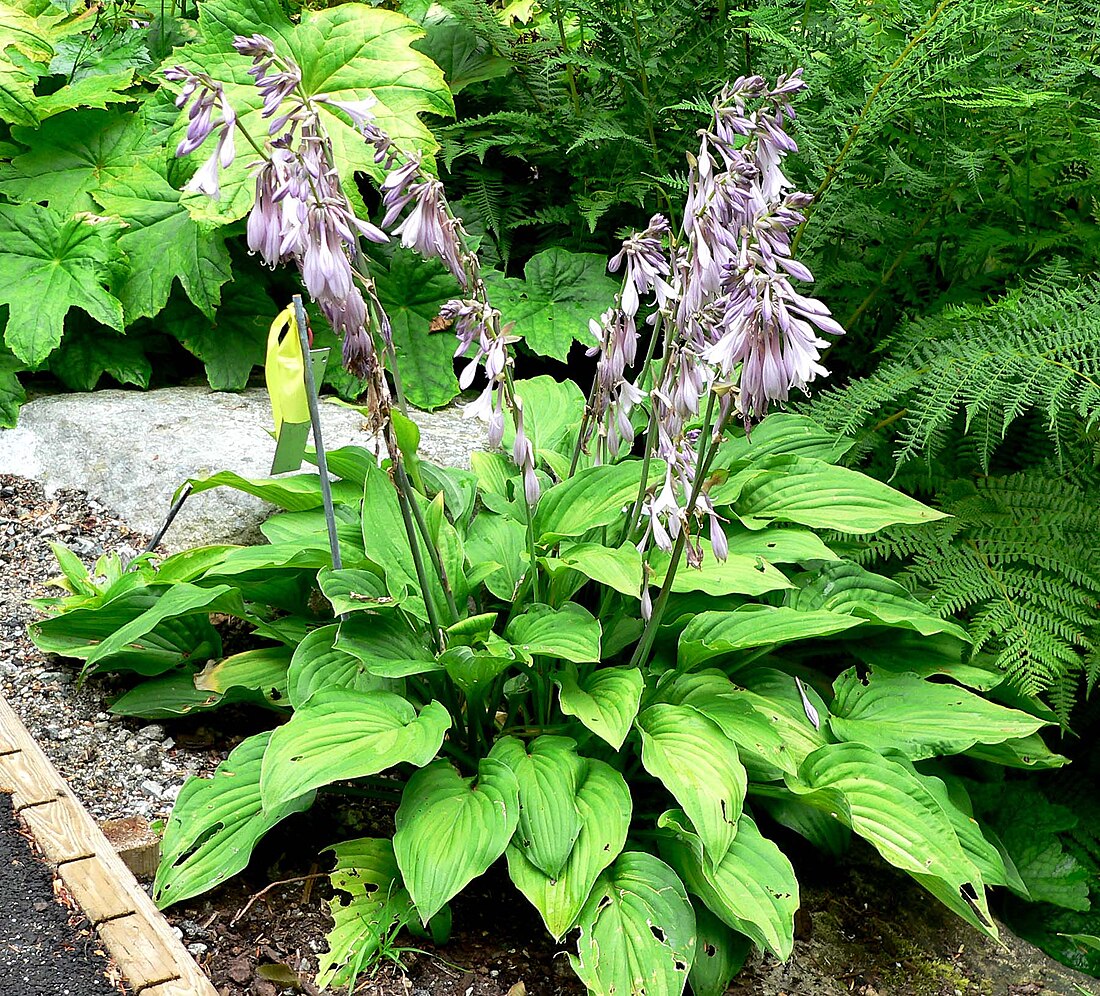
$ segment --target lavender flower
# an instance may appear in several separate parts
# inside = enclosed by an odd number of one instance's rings
[[[214,152],[183,189],[190,191],[199,192],[216,199],[220,196],[219,169],[229,167],[235,159],[234,131],[237,117],[226,99],[222,85],[204,74],[194,73],[178,64],[165,70],[165,77],[173,82],[183,82],[184,86],[176,101],[176,106],[182,108],[192,101],[188,116],[189,124],[185,135],[177,147],[175,156],[180,157],[196,151],[216,129],[219,133]],[[214,121],[214,111],[220,111],[220,120]]]
[[[381,224],[383,228],[390,228],[406,207],[412,205],[411,210],[399,226],[392,230],[394,235],[400,235],[402,246],[412,248],[427,258],[440,258],[465,290],[469,284],[458,236],[457,221],[448,213],[441,183],[425,175],[418,157],[413,156],[402,166],[389,174],[381,187],[383,205],[387,210]]]

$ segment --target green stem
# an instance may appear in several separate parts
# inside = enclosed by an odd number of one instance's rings
[[[406,500],[413,515],[438,578],[451,616],[451,623],[458,622],[460,617],[445,567],[442,562],[438,548],[431,536],[426,522],[405,469],[403,460],[396,460],[393,464],[398,489],[404,492]],[[425,591],[425,600],[429,596]]]
[[[685,519],[673,549],[668,569],[658,598],[630,662],[630,667],[640,667],[646,662],[653,646],[659,625],[665,611],[673,582],[681,560],[688,533],[690,518],[694,512],[698,497],[721,438],[732,407],[722,417],[712,433],[709,432],[715,397],[713,390],[709,398],[706,417],[700,439],[700,455],[690,496],[685,511]]]
[[[555,18],[559,33],[563,56],[565,60],[566,74],[575,114],[580,116],[580,109],[579,96],[577,91],[573,66],[569,58],[568,46],[561,0],[557,0],[555,7]]]

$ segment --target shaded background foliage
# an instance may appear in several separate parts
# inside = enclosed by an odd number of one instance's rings
[[[829,354],[833,386],[800,406],[823,424],[857,439],[847,460],[954,514],[935,527],[895,530],[847,552],[903,582],[940,614],[959,616],[1023,695],[1042,695],[1085,757],[1096,731],[1095,708],[1081,702],[1099,674],[1096,413],[1100,398],[1100,298],[1097,293],[1100,9],[1084,0],[1042,5],[1011,0],[827,0],[618,0],[404,1],[384,4],[421,23],[426,34],[413,47],[439,65],[454,100],[455,117],[433,116],[430,100],[417,108],[438,144],[436,162],[454,201],[500,273],[492,277],[497,303],[518,315],[531,371],[566,376],[583,360],[587,318],[600,313],[614,291],[602,264],[618,235],[678,200],[686,173],[684,159],[707,97],[725,80],[750,71],[770,77],[802,65],[810,92],[800,101],[791,179],[818,197],[798,245],[818,279],[817,291],[850,332]],[[176,115],[157,69],[177,49],[204,45],[203,3],[158,6],[3,0],[0,50],[0,310],[9,312],[0,362],[0,417],[14,424],[26,379],[91,390],[105,378],[142,387],[203,369],[211,387],[240,390],[262,357],[267,323],[290,286],[246,254],[240,222],[210,217],[178,192],[192,166],[171,161]],[[379,288],[394,321],[411,401],[434,408],[457,394],[449,336],[430,332],[432,320],[453,289],[442,270],[387,250],[379,252]],[[1048,785],[1077,816],[1049,820],[1053,837],[1088,833],[1082,793],[1063,780]],[[1074,859],[1096,882],[1096,846],[1076,839]],[[356,382],[334,368],[331,386],[351,398]],[[1010,781],[990,796],[1043,790]],[[1080,917],[1089,888],[1066,905]]]

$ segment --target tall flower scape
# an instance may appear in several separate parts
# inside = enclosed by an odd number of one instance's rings
[[[742,77],[714,98],[712,119],[690,161],[689,188],[679,231],[661,214],[625,242],[609,268],[625,276],[614,306],[590,324],[598,366],[578,446],[595,463],[613,461],[633,445],[638,425],[645,426],[647,451],[664,469],[655,486],[647,486],[630,513],[627,531],[644,551],[650,543],[667,553],[686,551],[688,565],[698,566],[704,557],[703,524],[714,557],[725,559],[726,541],[719,517],[707,496],[700,462],[735,413],[748,430],[772,405],[828,373],[820,363],[821,335],[844,333],[823,304],[795,289],[814,277],[791,253],[791,238],[812,198],[793,189],[782,168],[784,157],[797,147],[784,128],[796,115],[789,101],[805,86],[799,69],[770,87],[761,76]],[[445,304],[440,317],[452,322],[458,339],[457,357],[466,357],[459,385],[471,388],[479,366],[489,381],[465,413],[487,422],[492,446],[501,445],[507,415],[515,427],[512,457],[523,473],[525,501],[534,507],[542,491],[532,446],[524,430],[522,400],[512,388],[511,338],[490,301],[460,219],[451,212],[440,183],[375,125],[369,100],[353,104],[304,96],[298,66],[278,54],[269,37],[236,37],[235,49],[254,60],[250,73],[264,97],[262,115],[271,122],[256,170],[256,198],[248,219],[248,245],[271,266],[294,262],[307,290],[343,341],[344,364],[367,382],[377,425],[385,425],[390,397],[380,353],[395,361],[388,318],[375,291],[359,241],[384,242],[392,235],[427,258],[440,258],[468,296]],[[179,65],[166,71],[167,78],[183,85],[176,105],[189,107],[189,126],[176,154],[187,155],[217,132],[216,148],[187,187],[218,197],[218,171],[235,157],[234,130],[242,128],[219,83]],[[375,161],[387,172],[379,188],[385,213],[379,226],[357,217],[336,171],[332,146],[317,111],[320,102],[344,112],[375,150]],[[639,342],[647,341],[639,364]]]

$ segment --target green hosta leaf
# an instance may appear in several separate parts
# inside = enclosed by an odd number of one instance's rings
[[[480,563],[497,564],[497,568],[485,577],[485,585],[493,595],[506,602],[512,601],[526,572],[528,564],[526,553],[526,533],[524,525],[512,519],[483,511],[474,520],[465,539],[466,556],[471,567]]]
[[[524,430],[534,449],[536,461],[545,461],[560,478],[567,477],[575,434],[583,417],[585,398],[579,387],[571,380],[562,381],[544,375],[533,378],[515,381],[515,390],[523,405]],[[507,451],[512,448],[516,431],[509,420],[506,424],[503,446]],[[505,320],[512,317],[505,312]]]
[[[593,341],[587,321],[597,318],[609,306],[619,289],[619,283],[606,275],[607,259],[599,254],[575,253],[559,248],[551,248],[534,255],[524,267],[525,279],[510,278],[494,273],[486,274],[490,298],[507,320],[515,322],[515,334],[520,335],[535,353],[565,361],[574,340],[589,344]]]
[[[713,554],[709,540],[700,540],[705,554],[701,568],[681,565],[673,579],[671,590],[675,592],[701,591],[716,596],[735,594],[758,595],[771,591],[793,588],[793,584],[776,568],[760,558],[732,554],[724,561],[719,561]],[[669,556],[658,551],[650,557],[656,579],[663,579],[669,564]]]
[[[469,646],[452,646],[439,656],[438,660],[453,681],[458,685],[469,700],[480,701],[490,683],[514,662],[513,657],[484,651],[479,651]]]
[[[195,675],[189,670],[172,670],[165,674],[143,681],[115,700],[108,710],[114,715],[136,717],[154,720],[171,719],[216,708],[223,703],[224,696],[217,692],[201,691],[195,687],[194,680]]]
[[[413,774],[407,783],[396,815],[395,852],[402,876],[424,925],[474,878],[484,873],[504,852],[517,827],[519,815],[518,782],[511,769],[501,761],[488,756],[479,762],[477,778],[462,778],[450,764],[440,760]]]
[[[582,469],[572,477],[556,485],[542,495],[535,515],[535,532],[541,544],[552,543],[565,538],[580,536],[591,529],[611,524],[623,517],[623,508],[635,499],[641,478],[642,461],[633,460],[618,464],[604,465]],[[650,468],[650,480],[660,473],[655,462]]]
[[[751,436],[739,435],[727,439],[721,446],[714,462],[715,467],[727,467],[739,461],[748,461],[754,464],[761,464],[769,457],[781,455],[815,458],[831,464],[840,459],[855,443],[852,439],[825,429],[809,417],[782,412],[774,412],[752,429]]]
[[[730,555],[757,557],[774,564],[806,564],[822,561],[834,561],[840,559],[814,532],[790,527],[777,527],[751,531],[726,527],[728,548]]]
[[[79,211],[97,211],[97,204],[92,196],[109,189],[117,182],[127,183],[135,172],[151,172],[149,151],[144,147],[148,140],[138,115],[114,110],[80,110],[57,115],[35,128],[14,128],[12,137],[29,148],[27,152],[15,156],[0,176],[0,191],[16,201],[43,203],[64,217]],[[156,266],[156,259],[135,260],[137,266]],[[152,158],[162,159],[162,153]]]
[[[516,776],[519,789],[519,822],[512,843],[529,862],[551,879],[557,878],[569,856],[580,832],[582,821],[576,806],[575,797],[586,770],[585,762],[576,752],[576,742],[566,737],[542,736],[527,744],[512,737],[501,738],[494,745],[491,754],[508,765]]]
[[[976,744],[965,752],[967,756],[1009,767],[1038,770],[1059,768],[1069,763],[1069,757],[1052,752],[1038,733],[1022,738],[1012,739],[993,745]]]
[[[616,859],[625,843],[632,806],[630,792],[621,774],[603,762],[586,758],[573,801],[579,821],[579,831],[565,863],[556,876],[548,876],[528,860],[527,853],[514,838],[506,852],[510,877],[516,886],[538,910],[551,933],[558,941],[572,927],[587,900],[600,873]]]
[[[921,777],[900,762],[884,756],[863,743],[830,744],[811,753],[801,765],[797,779],[787,779],[788,788],[797,793],[819,793],[820,805],[871,843],[887,861],[904,870],[970,923],[995,938],[996,929],[989,917],[981,874],[963,850],[949,817]],[[974,898],[974,907],[962,897],[966,894]]]
[[[319,988],[349,985],[357,973],[356,966],[368,966],[393,933],[411,919],[413,914],[411,898],[403,886],[391,840],[376,838],[361,838],[335,845],[336,864],[329,877],[334,894],[328,905],[335,925],[327,935],[329,950],[319,956],[319,968],[316,983]]]
[[[969,654],[969,642],[948,634],[937,634],[927,637],[918,633],[893,630],[874,637],[868,632],[865,639],[854,639],[846,646],[854,656],[877,672],[892,674],[910,672],[922,677],[945,675],[966,686],[983,692],[1002,684],[1006,676],[992,661],[986,662],[976,655],[965,661]]]
[[[60,344],[65,317],[72,307],[78,307],[96,320],[120,332],[123,327],[122,304],[103,288],[110,279],[110,266],[116,258],[113,223],[79,217],[65,218],[36,204],[17,205],[0,205],[0,271],[5,275],[0,287],[0,304],[8,305],[9,312],[4,337],[7,347],[28,366],[36,366]]]
[[[801,611],[790,608],[752,604],[743,606],[732,612],[704,612],[695,616],[681,635],[679,643],[678,663],[681,668],[690,669],[707,660],[742,650],[781,645],[797,641],[831,636],[862,624],[862,620],[852,616],[825,611]]]
[[[693,894],[698,896],[721,920],[782,960],[790,956],[793,946],[794,915],[799,906],[798,884],[790,862],[774,843],[761,835],[754,821],[746,813],[740,818],[737,835],[721,863],[713,868],[705,856],[703,844],[684,814],[672,810],[660,817],[657,825],[672,829],[674,834],[660,841],[661,854],[673,867]]]
[[[194,305],[211,321],[220,302],[221,287],[231,276],[229,255],[224,245],[225,233],[211,225],[194,221],[180,201],[180,194],[167,182],[164,165],[137,167],[104,189],[93,191],[93,195],[105,212],[123,218],[127,227],[118,240],[118,246],[131,260],[130,270],[124,281],[114,289],[125,309],[127,321],[156,315],[166,306],[173,283],[177,279]]]
[[[747,789],[747,774],[739,759],[736,746],[722,731],[719,726],[691,707],[662,704],[652,705],[641,713],[636,722],[642,737],[642,763],[648,772],[663,783],[684,809],[698,830],[707,858],[714,867],[722,861],[735,837]]]
[[[562,570],[572,570],[626,595],[640,598],[642,575],[642,557],[634,544],[627,543],[617,548],[610,548],[598,543],[563,544],[559,557],[547,557],[544,561],[551,573],[555,574]]]
[[[227,585],[204,588],[185,583],[177,583],[167,588],[149,609],[109,634],[85,660],[85,668],[89,668],[132,646],[146,642],[149,635],[157,630],[164,622],[192,615],[207,617],[212,612],[241,612],[241,601],[239,593]],[[197,654],[191,660],[196,661],[200,659]]]
[[[340,629],[340,625],[330,625],[311,631],[294,650],[287,676],[289,702],[296,709],[301,708],[315,692],[325,688],[343,688],[358,691],[386,690],[386,682],[370,673],[358,658],[334,646]]]
[[[303,511],[320,507],[322,502],[319,476],[309,473],[272,479],[248,479],[230,471],[222,471],[208,477],[191,479],[192,493],[196,494],[224,486],[249,494],[289,511]],[[349,503],[359,498],[359,488],[338,480],[332,487],[333,498],[335,502]],[[318,534],[316,540],[318,545],[328,546],[328,537]]]
[[[358,658],[369,673],[382,677],[393,678],[441,670],[441,666],[428,646],[427,637],[397,617],[355,614],[340,624],[335,648]]]
[[[894,748],[913,760],[965,751],[976,743],[993,744],[1033,734],[1047,723],[1026,713],[998,705],[955,685],[929,682],[913,674],[871,674],[861,683],[855,669],[848,669],[834,683],[835,697],[830,707],[829,727],[838,739],[863,743],[879,749]]]
[[[570,964],[593,996],[681,996],[696,952],[695,917],[683,884],[669,866],[649,853],[623,852],[597,882],[577,921],[581,931],[577,956],[570,955]]]
[[[308,792],[267,810],[261,806],[260,785],[261,762],[272,734],[266,732],[245,739],[217,769],[211,779],[189,778],[181,791],[166,827],[161,847],[161,859],[153,889],[153,898],[161,909],[213,888],[244,868],[257,841],[272,827],[290,814],[308,809],[315,795]]]
[[[851,562],[840,561],[825,566],[809,584],[790,597],[789,604],[802,610],[824,610],[850,614],[887,626],[914,630],[925,636],[942,633],[969,642],[966,630],[953,622],[934,615],[901,585],[890,579],[874,574]]]
[[[533,605],[520,615],[514,618],[505,631],[505,638],[525,654],[550,656],[577,663],[597,662],[600,658],[600,625],[590,613],[580,605],[571,602],[559,609],[539,604]]]
[[[773,521],[787,521],[807,526],[859,534],[873,532],[888,525],[930,522],[944,517],[943,513],[934,510],[861,473],[831,465],[820,460],[796,456],[775,456],[760,462],[761,472],[746,482],[734,506],[737,515],[748,528],[761,528]]]
[[[714,670],[673,676],[659,686],[659,695],[670,704],[691,707],[716,724],[728,738],[736,744],[741,761],[754,777],[771,780],[782,772],[794,774],[805,755],[825,743],[826,739],[811,726],[801,710],[792,715],[783,702],[771,699],[734,684],[722,673]]]
[[[723,996],[736,974],[741,970],[751,950],[751,944],[746,936],[730,929],[703,904],[693,901],[696,920],[696,955],[689,974],[689,983],[694,996]]]
[[[410,702],[391,692],[328,688],[316,691],[304,705],[295,711],[291,719],[272,734],[271,744],[264,760],[261,784],[265,808],[274,808],[306,791],[337,781],[373,775],[404,761],[421,767],[434,757],[451,722],[446,709],[435,701],[422,708],[419,717]]]
[[[393,600],[386,590],[384,582],[378,575],[362,569],[350,569],[334,570],[327,568],[318,573],[318,583],[322,592],[331,604],[335,614],[340,615],[363,611],[375,612],[393,605]]]
[[[430,326],[447,300],[460,296],[460,290],[454,278],[439,262],[424,260],[412,251],[399,249],[392,256],[388,270],[374,272],[379,298],[391,320],[395,348],[398,356],[403,387],[410,403],[424,409],[434,409],[446,404],[459,394],[459,386],[454,371],[455,336],[452,331],[432,332]]]
[[[263,364],[266,352],[266,342],[271,320],[277,309],[263,287],[254,281],[235,281],[221,288],[222,301],[212,318],[208,318],[182,299],[170,298],[166,309],[158,318],[158,326],[178,339],[187,350],[203,362],[209,386],[218,391],[239,391],[247,387],[250,376],[255,367]]]
[[[287,705],[287,671],[291,661],[291,648],[284,646],[260,648],[242,652],[208,664],[194,680],[196,689],[224,694],[233,689],[244,689],[258,691],[271,703],[277,705]]]
[[[849,827],[839,822],[833,815],[805,803],[801,796],[787,795],[780,798],[762,798],[754,800],[754,805],[758,805],[777,823],[799,834],[824,853],[835,858],[841,858],[850,848],[852,834]]]
[[[559,687],[559,696],[562,712],[575,717],[590,730],[611,745],[616,751],[620,750],[637,714],[644,685],[644,679],[639,669],[626,667],[596,669],[579,680],[576,668],[570,667],[556,675],[554,681]]]
[[[202,70],[221,82],[244,127],[254,136],[266,136],[268,121],[259,117],[260,97],[247,73],[251,61],[232,50],[234,35],[261,32],[274,40],[278,52],[293,59],[301,68],[304,95],[351,103],[374,97],[377,123],[402,149],[432,154],[437,145],[417,115],[425,111],[447,117],[453,114],[453,104],[439,68],[409,45],[423,34],[420,28],[400,14],[353,3],[324,10],[305,10],[298,25],[293,25],[278,0],[209,0],[198,9],[201,40],[176,51],[183,65]],[[353,175],[357,171],[376,175],[373,150],[347,119],[331,105],[319,105],[322,121],[333,142],[336,168],[357,201]],[[251,205],[254,185],[247,165],[252,157],[243,153],[223,176],[221,202],[198,196],[191,201],[196,212],[227,222],[242,217]],[[210,150],[204,147],[195,156],[208,157]]]

